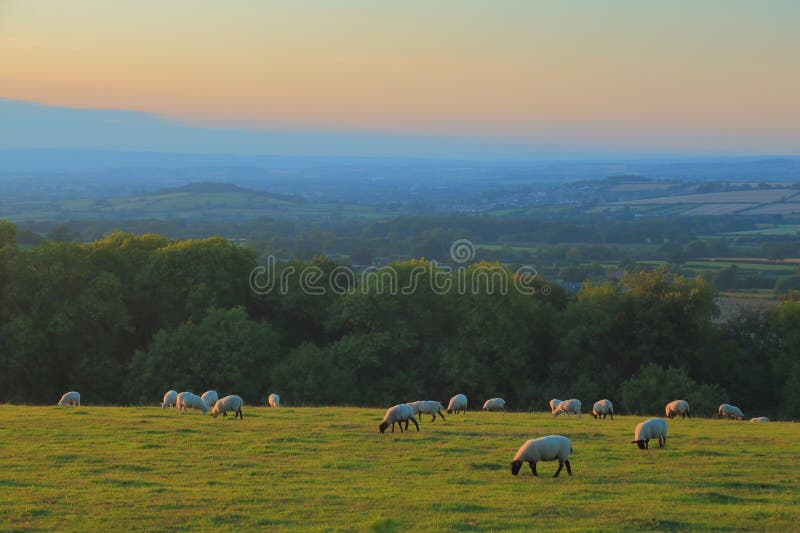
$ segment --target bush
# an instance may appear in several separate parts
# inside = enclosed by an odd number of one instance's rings
[[[639,373],[622,384],[620,390],[621,407],[627,412],[644,415],[654,415],[663,416],[665,404],[676,399],[685,399],[690,405],[691,413],[702,416],[709,416],[716,412],[717,407],[728,399],[727,394],[723,388],[718,385],[699,384],[689,377],[685,369],[672,367],[664,368],[654,364],[649,364],[642,367]]]

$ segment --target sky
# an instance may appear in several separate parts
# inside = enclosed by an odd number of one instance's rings
[[[404,1],[310,0],[279,1],[125,0],[0,0],[0,98],[68,108],[135,111],[171,125],[175,136],[188,129],[251,132],[256,136],[284,134],[314,153],[339,134],[346,140],[337,150],[358,151],[359,139],[383,140],[394,151],[414,155],[425,147],[488,156],[505,155],[539,157],[549,154],[663,154],[708,155],[800,154],[800,1],[627,0],[601,1],[473,0]]]

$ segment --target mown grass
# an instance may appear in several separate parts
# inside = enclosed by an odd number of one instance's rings
[[[616,417],[615,421],[569,418],[541,414],[472,412],[432,423],[426,417],[419,432],[378,434],[377,425],[383,410],[351,408],[244,408],[244,421],[175,414],[155,407],[133,408],[91,407],[72,408],[5,406],[0,411],[0,526],[2,530],[64,531],[187,530],[436,531],[567,530],[580,531],[669,530],[796,531],[800,488],[800,426],[794,423],[752,423],[699,419],[670,421],[666,449],[639,450],[631,443],[633,428],[642,417]],[[573,441],[573,477],[552,478],[556,463],[540,463],[540,478],[533,478],[527,466],[518,477],[512,477],[507,466],[524,440],[553,433],[565,434]]]

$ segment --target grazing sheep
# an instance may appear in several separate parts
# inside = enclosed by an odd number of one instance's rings
[[[457,414],[460,410],[462,413],[466,413],[467,403],[467,397],[463,394],[457,394],[450,399],[446,412],[449,414],[452,412]]]
[[[276,408],[280,407],[280,397],[278,394],[272,393],[268,396],[268,403],[270,407]]]
[[[493,398],[486,401],[483,406],[483,411],[493,411],[504,410],[505,406],[505,401],[501,398]]]
[[[596,419],[602,416],[604,420],[608,414],[611,416],[611,420],[613,420],[613,405],[609,399],[603,399],[598,401],[593,405],[592,414],[594,417]]]
[[[640,449],[648,449],[648,444],[650,439],[658,438],[659,442],[659,447],[665,447],[667,431],[667,425],[666,421],[660,418],[652,418],[638,424],[635,429],[635,437],[633,443],[636,443]]]
[[[581,418],[581,404],[580,400],[574,399],[570,399],[561,402],[557,405],[553,412],[553,416],[558,416],[563,413],[570,414],[577,414],[579,419]]]
[[[719,406],[718,411],[718,419],[724,416],[729,419],[733,419],[744,420],[745,417],[741,410],[736,406],[725,403]]]
[[[756,417],[749,420],[752,422],[769,422],[769,418],[765,417]]]
[[[531,470],[534,476],[538,476],[536,465],[537,461],[548,461],[559,460],[559,466],[553,477],[558,477],[562,469],[566,464],[568,474],[572,476],[571,466],[568,459],[569,455],[573,450],[569,439],[560,435],[550,435],[541,438],[528,440],[518,450],[511,464],[511,471],[512,475],[516,476],[524,462],[528,462]]]
[[[198,409],[204,414],[208,411],[209,407],[202,398],[190,392],[182,392],[178,394],[176,399],[177,413],[181,415],[181,412],[188,413],[188,409],[191,408],[195,414]]]
[[[215,418],[221,413],[226,418],[228,411],[234,411],[234,418],[238,417],[239,419],[243,419],[242,409],[243,401],[241,397],[237,395],[229,395],[216,402],[211,412],[211,416]]]
[[[424,414],[428,414],[432,415],[432,421],[435,421],[437,413],[443,420],[446,420],[443,414],[444,408],[440,402],[427,400],[429,401],[420,401],[410,402],[406,404],[411,407],[415,415]]]
[[[676,400],[667,404],[665,408],[665,413],[667,417],[671,419],[676,415],[681,415],[681,418],[691,417],[688,401],[687,403],[685,400]]]
[[[60,406],[80,406],[80,394],[75,391],[71,391],[64,394],[59,401],[57,405]]]
[[[555,413],[555,410],[557,407],[562,401],[558,399],[551,399],[549,403],[551,413]]]
[[[219,398],[218,393],[214,390],[208,390],[202,394],[201,398],[205,402],[209,409],[217,402]]]
[[[392,432],[394,432],[395,424],[396,422],[399,426],[402,433],[404,431],[402,422],[405,422],[405,430],[408,431],[409,420],[415,424],[417,431],[419,431],[419,425],[414,415],[414,409],[410,406],[406,404],[399,404],[392,407],[387,410],[383,419],[379,425],[379,430],[382,434],[390,424],[392,428]]]
[[[170,408],[176,406],[176,404],[178,393],[174,390],[169,390],[164,394],[163,399],[161,405],[162,409]]]

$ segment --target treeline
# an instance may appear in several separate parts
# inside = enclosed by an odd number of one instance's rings
[[[570,261],[569,250],[578,248],[585,261],[625,258],[634,250],[638,259],[664,259],[676,265],[693,258],[714,256],[761,257],[780,259],[798,254],[797,235],[722,235],[731,232],[757,229],[759,223],[770,224],[797,223],[797,216],[636,217],[634,213],[588,214],[577,209],[542,209],[539,215],[511,216],[408,216],[383,220],[332,217],[324,223],[290,219],[258,218],[246,221],[223,221],[176,218],[164,220],[88,220],[63,223],[45,222],[23,222],[18,229],[19,244],[34,245],[47,241],[64,242],[98,240],[113,230],[122,229],[138,234],[155,233],[174,238],[200,238],[215,234],[239,240],[260,254],[309,259],[321,253],[359,259],[352,262],[419,257],[447,261],[450,243],[455,239],[468,238],[477,244],[509,245],[496,250],[480,249],[483,259],[505,262],[529,262]],[[518,250],[511,248],[514,243],[536,243],[536,250]]]
[[[621,411],[658,413],[669,399],[686,398],[697,414],[709,414],[723,401],[741,406],[746,414],[800,418],[800,302],[786,302],[766,312],[742,314],[731,323],[713,324],[714,290],[706,281],[684,279],[659,270],[626,274],[620,282],[585,287],[575,298],[540,279],[535,280],[486,262],[445,274],[422,259],[395,263],[371,277],[348,276],[339,265],[326,258],[280,262],[263,275],[282,282],[269,291],[254,292],[249,284],[257,259],[254,251],[219,237],[181,242],[154,235],[113,234],[88,244],[47,243],[29,249],[17,246],[14,225],[0,224],[0,401],[54,403],[65,390],[78,389],[87,403],[135,404],[155,403],[168,388],[239,393],[250,403],[263,403],[268,391],[277,391],[291,404],[350,404],[380,406],[420,398],[445,400],[455,392],[464,392],[473,402],[502,395],[513,410],[543,409],[550,398],[612,399]],[[459,276],[474,280],[460,285]]]

